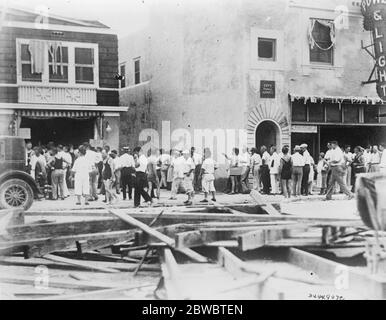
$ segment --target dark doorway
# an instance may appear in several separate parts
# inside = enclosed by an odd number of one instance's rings
[[[258,126],[256,130],[255,140],[256,142],[256,146],[258,149],[263,145],[264,145],[269,148],[269,147],[273,145],[277,146],[278,140],[278,129],[275,123],[271,121],[262,121]]]
[[[333,140],[337,140],[340,146],[349,145],[353,148],[358,145],[364,147],[368,145],[376,145],[382,142],[386,142],[386,127],[372,126],[329,126],[320,126],[320,143],[322,151],[326,151],[326,146],[329,141]]]
[[[22,117],[20,128],[31,128],[31,140],[34,145],[39,145],[46,144],[51,141],[52,141],[58,144],[72,144],[76,146],[94,137],[94,127],[95,119],[82,119],[60,118],[39,119],[27,118]]]

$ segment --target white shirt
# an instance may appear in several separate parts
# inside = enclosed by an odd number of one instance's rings
[[[137,161],[137,162],[139,165],[140,166],[136,168],[137,173],[138,172],[146,172],[148,161],[145,155],[141,154],[143,155],[140,155]]]
[[[204,160],[202,164],[202,169],[204,169],[204,174],[214,174],[216,166],[216,162],[211,158],[208,158]]]
[[[303,156],[298,152],[295,152],[292,156],[291,154],[292,163],[294,167],[303,167],[305,164],[305,160]]]
[[[369,163],[374,164],[379,164],[380,162],[380,156],[379,152],[374,152],[376,153],[371,153],[369,159],[370,160]]]
[[[120,166],[123,168],[128,167],[134,167],[134,160],[133,156],[127,153],[125,153],[119,157],[120,162]]]
[[[184,175],[188,174],[191,170],[194,170],[196,166],[192,158],[190,157],[187,159],[186,160],[183,156],[183,167]],[[193,172],[191,172],[190,175],[193,175]]]
[[[385,149],[382,153],[381,159],[380,162],[380,167],[382,168],[386,168],[386,153]]]
[[[88,162],[89,161],[91,165],[96,165],[94,164],[98,163],[98,159],[97,154],[96,152],[91,150],[87,150],[86,153],[85,158],[86,158]]]
[[[250,158],[251,158],[249,153],[247,152],[245,152],[239,156],[239,160],[240,166],[246,167],[250,165]]]
[[[368,166],[366,165],[370,163],[370,161],[371,153],[366,151],[366,149],[363,153],[364,160],[365,164],[365,166]]]
[[[279,172],[280,162],[280,158],[276,151],[271,156],[269,162],[270,175],[271,174],[278,174]]]
[[[89,174],[92,170],[92,166],[90,162],[86,157],[87,156],[79,156],[75,161],[72,170],[75,172],[76,176],[81,176],[88,177]]]
[[[185,159],[181,156],[177,157],[179,158],[175,158],[172,160],[173,172],[173,177],[176,178],[183,178],[184,176],[184,161]]]
[[[192,159],[195,164],[195,165],[199,165],[202,164],[202,155],[199,154],[195,152],[193,154],[193,159]]]
[[[354,157],[353,153],[349,152],[345,153],[347,152],[344,152],[344,155],[348,163],[349,161],[350,163],[352,162]]]
[[[304,161],[305,161],[305,165],[310,165],[312,163],[312,159],[310,158],[312,158],[309,152],[307,151],[309,150],[305,150],[303,153]]]
[[[330,164],[331,166],[335,166],[342,165],[343,164],[345,160],[344,159],[344,154],[342,150],[338,147],[336,149],[332,149],[330,155]],[[332,163],[333,162],[335,163]]]
[[[331,157],[331,153],[332,149],[328,149],[325,154],[325,159],[328,163],[329,162]]]
[[[121,164],[120,157],[117,156],[117,157],[113,159],[114,167],[115,170],[117,170],[121,168]]]
[[[160,160],[162,164],[162,165],[166,165],[170,164],[171,158],[170,160],[170,155],[168,154],[163,154],[160,156]]]
[[[260,155],[256,153],[251,156],[251,165],[252,167],[257,166],[261,166],[262,162],[262,159]]]
[[[264,165],[268,165],[269,163],[270,158],[270,154],[266,151],[263,153],[262,160]]]
[[[63,160],[63,167],[64,169],[71,166],[72,162],[72,158],[70,153],[62,151],[57,154],[61,155],[59,156],[65,160],[64,162]]]

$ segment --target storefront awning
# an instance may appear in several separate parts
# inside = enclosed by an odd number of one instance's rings
[[[81,119],[97,117],[101,116],[101,113],[96,111],[83,111],[63,110],[18,110],[17,113],[18,115],[23,117],[44,119],[45,118],[83,118]]]
[[[348,96],[318,96],[314,95],[294,94],[289,94],[291,102],[298,100],[303,100],[305,105],[308,102],[315,103],[327,101],[329,102],[338,103],[348,102],[352,104],[356,103],[359,104],[363,103],[364,104],[371,104],[375,105],[380,104],[385,104],[386,102],[378,97],[370,97],[364,96],[366,97]]]

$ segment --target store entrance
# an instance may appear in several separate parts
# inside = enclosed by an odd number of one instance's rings
[[[339,144],[342,149],[346,145],[350,145],[352,151],[355,146],[367,147],[365,146],[370,145],[377,145],[382,142],[386,142],[386,127],[374,126],[320,126],[320,141],[321,149],[324,153],[327,148],[326,146],[329,141],[336,140]]]
[[[317,133],[292,133],[291,138],[291,152],[292,152],[295,146],[298,145],[304,144],[304,143],[308,145],[308,150],[311,155],[314,159],[316,162],[319,152],[318,137]]]
[[[77,146],[82,143],[88,141],[94,137],[94,128],[95,118],[83,119],[61,118],[55,118],[41,119],[22,117],[20,128],[31,128],[31,140],[34,146],[46,144],[51,141],[57,144],[61,144],[66,145],[70,144]]]

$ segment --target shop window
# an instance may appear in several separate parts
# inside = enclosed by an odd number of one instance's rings
[[[379,110],[378,106],[365,106],[364,109],[364,122],[367,123],[379,123]]]
[[[338,104],[334,104],[330,103],[332,104],[326,104],[326,122],[338,123],[341,122],[341,110]]]
[[[381,106],[379,109],[380,114],[379,115],[379,119],[380,123],[386,124],[386,106]]]
[[[136,58],[135,60],[134,58],[134,84],[139,84],[141,82],[140,69],[140,58]]]
[[[76,83],[90,84],[94,84],[94,50],[91,48],[75,48],[75,67]]]
[[[310,54],[310,62],[315,63],[329,64],[333,65],[333,54],[334,50],[333,46],[334,38],[334,31],[335,33],[333,22],[329,20],[311,19],[310,24],[309,40],[310,42],[309,46]]]
[[[268,61],[276,61],[276,40],[274,39],[262,38],[258,38],[258,56],[259,60]]]
[[[292,121],[296,121],[303,122],[307,121],[307,105],[305,104],[301,101],[295,101],[292,105]]]
[[[53,48],[50,48],[48,56],[49,62],[49,82],[53,82],[66,83],[68,82],[68,47],[59,47],[55,49],[55,53]],[[55,54],[55,60],[54,57]]]
[[[31,59],[31,55],[30,53],[28,44],[21,44],[21,60],[22,81],[28,81],[41,82],[42,80],[42,73],[32,73]]]
[[[352,105],[344,104],[343,106],[342,104],[344,119],[344,123],[359,123],[359,106],[357,105]]]
[[[310,103],[309,105],[308,103],[309,121],[312,122],[324,122],[324,105],[320,103]]]

